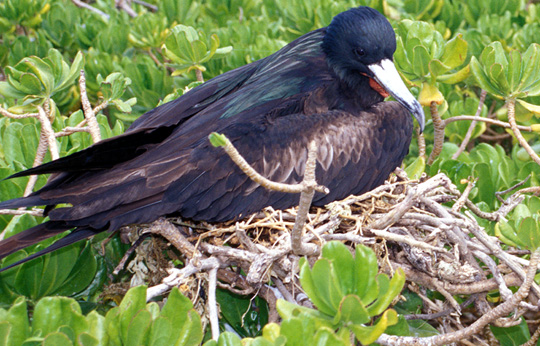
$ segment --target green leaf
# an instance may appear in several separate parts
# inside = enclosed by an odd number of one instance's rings
[[[0,311],[0,321],[2,321],[0,329],[0,344],[5,345],[21,345],[25,339],[29,337],[30,331],[27,307],[26,301],[24,297],[18,297],[16,300],[7,312]],[[3,339],[5,343],[1,343]]]
[[[138,313],[139,311],[144,309],[146,305],[146,286],[139,286],[131,289],[127,292],[119,306],[119,314],[118,314],[120,325],[120,334],[123,341],[127,341],[128,337],[129,327],[132,321]]]
[[[210,340],[203,345],[205,346],[241,346],[243,345],[241,340],[236,334],[229,332],[225,332],[220,334],[217,342],[213,340]]]
[[[464,63],[467,56],[467,52],[468,44],[463,38],[462,34],[457,34],[454,38],[447,42],[444,48],[444,53],[442,57],[442,63],[452,69],[456,68]]]
[[[421,46],[416,46],[413,50],[413,69],[416,75],[422,77],[426,77],[429,73],[428,67],[431,59],[430,55],[428,51],[425,47]]]
[[[517,232],[519,239],[519,244],[523,247],[531,251],[533,251],[540,247],[540,229],[538,220],[532,217],[527,217],[522,220],[518,226],[519,232]]]
[[[529,341],[531,337],[528,326],[525,320],[521,317],[521,323],[515,326],[504,328],[494,326],[490,325],[490,328],[494,335],[501,345],[516,346],[524,344]]]
[[[345,245],[340,242],[333,241],[328,243],[323,247],[321,256],[331,261],[335,274],[338,279],[338,283],[340,287],[341,294],[344,296],[354,292],[354,258]]]
[[[376,324],[372,326],[352,325],[347,327],[352,330],[358,340],[363,344],[370,344],[376,341],[379,336],[385,331],[388,326],[396,324],[398,322],[398,318],[397,313],[393,310],[386,310],[383,314],[379,319]]]
[[[361,245],[356,247],[355,260],[355,286],[356,290],[355,292],[360,298],[364,304],[369,304],[376,298],[378,291],[377,289],[376,278],[378,271],[377,259],[373,251],[365,246]]]
[[[34,312],[32,328],[34,333],[38,330],[40,330],[43,336],[57,331],[63,326],[67,326],[73,329],[75,335],[88,331],[88,323],[82,313],[79,305],[74,299],[63,297],[47,297],[41,299],[36,305]]]
[[[149,311],[145,310],[139,310],[133,317],[130,322],[129,325],[125,331],[127,333],[124,345],[131,346],[146,345],[148,342],[150,328],[152,324],[152,317]]]
[[[371,319],[370,314],[360,299],[357,295],[348,295],[343,298],[340,304],[338,312],[335,317],[334,324],[337,325],[339,321],[345,325],[351,324],[363,324],[368,323]]]
[[[99,345],[106,345],[109,340],[105,323],[106,323],[106,318],[101,315],[95,311],[91,311],[86,317],[88,324],[88,334],[91,335],[93,339],[97,340]]]
[[[410,164],[405,168],[405,172],[406,172],[409,179],[414,180],[419,179],[422,174],[425,170],[425,158],[421,156],[419,156]]]
[[[227,323],[233,328],[235,332],[242,337],[254,337],[260,334],[261,328],[268,323],[268,308],[266,302],[258,297],[254,299],[249,296],[244,297],[236,295],[226,290],[218,289],[216,293],[217,301],[220,306],[228,308],[221,310],[221,314],[222,322]]]
[[[341,300],[344,295],[340,288],[339,281],[334,270],[332,263],[327,258],[321,258],[313,264],[312,273],[313,282],[316,288],[316,292],[312,292],[325,302],[325,306],[330,306],[330,315],[334,315],[338,310]],[[306,292],[311,299],[311,295],[306,291]],[[326,313],[326,311],[320,310],[322,311]]]
[[[189,312],[193,311],[193,306],[190,300],[181,294],[178,289],[174,288],[171,292],[168,299],[159,316],[167,319],[173,327],[173,331],[169,335],[169,339],[168,344],[171,345],[181,338],[189,338],[191,334],[196,340],[200,334],[202,341],[202,328],[199,320],[197,325],[197,320],[190,320]],[[160,322],[160,324],[154,324],[152,327],[152,332],[155,336],[157,334],[156,328],[167,328],[164,322]]]
[[[477,82],[480,88],[486,90],[490,94],[497,98],[502,99],[504,95],[499,91],[497,86],[493,84],[491,80],[486,73],[483,68],[479,61],[473,56],[471,59],[470,65],[471,71]]]
[[[44,339],[42,345],[45,346],[73,346],[73,342],[63,333],[59,332],[55,332],[47,335]]]
[[[401,292],[405,283],[405,275],[402,269],[398,268],[395,272],[391,280],[388,280],[388,277],[384,274],[379,274],[378,278],[379,288],[379,295],[376,301],[371,305],[367,309],[370,315],[374,316],[378,315],[384,311]]]

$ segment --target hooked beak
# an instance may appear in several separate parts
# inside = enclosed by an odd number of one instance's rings
[[[409,91],[401,79],[392,61],[388,59],[384,59],[378,63],[372,64],[367,66],[368,68],[374,75],[373,79],[378,83],[401,104],[412,113],[419,123],[420,131],[423,132],[425,124],[425,118],[423,110],[420,104]]]

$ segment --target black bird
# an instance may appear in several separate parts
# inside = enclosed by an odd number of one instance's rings
[[[318,207],[353,194],[361,194],[379,186],[402,161],[408,150],[413,130],[412,113],[423,130],[424,116],[422,108],[406,88],[392,62],[396,44],[394,29],[382,14],[368,7],[358,7],[337,15],[328,26],[302,36],[268,57],[215,77],[177,99],[145,113],[122,135],[102,141],[80,152],[16,174],[11,177],[53,173],[46,185],[29,196],[0,203],[0,208],[14,208],[44,205],[50,220],[0,242],[0,258],[64,231],[74,229],[71,233],[46,249],[26,258],[23,262],[106,230],[114,231],[125,225],[151,222],[162,216],[177,215],[193,220],[222,221],[245,217],[268,206],[281,210],[298,204],[299,195],[269,191],[249,180],[221,149],[212,147],[208,139],[210,132],[224,133],[253,167],[264,176],[277,182],[296,183],[302,180],[309,142],[313,139],[318,143],[316,175],[318,183],[329,188],[330,194],[316,194],[312,203]],[[382,102],[390,93],[398,102]],[[66,203],[69,207],[55,207]]]

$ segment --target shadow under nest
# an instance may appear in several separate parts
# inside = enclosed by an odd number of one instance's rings
[[[496,306],[486,298],[488,292],[498,289],[501,301],[508,300],[512,293],[508,287],[522,285],[529,261],[522,258],[528,251],[509,248],[485,231],[477,222],[477,217],[495,222],[506,216],[524,197],[519,191],[508,197],[499,210],[491,213],[482,212],[467,198],[475,182],[471,182],[462,194],[444,174],[418,180],[409,180],[402,169],[398,169],[385,184],[368,193],[332,203],[324,208],[311,207],[301,241],[314,247],[315,252],[307,255],[311,263],[318,259],[323,243],[333,240],[341,241],[353,251],[356,244],[363,244],[372,248],[377,255],[380,271],[392,275],[397,268],[403,268],[407,279],[406,289],[419,295],[423,302],[417,314],[405,315],[406,319],[426,319],[442,333],[463,329]],[[281,211],[267,209],[242,221],[225,223],[187,223],[175,218],[158,220],[150,225],[124,228],[121,233],[132,241],[151,234],[163,236],[136,242],[132,249],[136,254],[127,267],[133,274],[132,285],[149,284],[147,299],[165,295],[172,287],[177,286],[204,312],[204,304],[199,294],[201,287],[208,288],[208,271],[217,267],[217,286],[240,295],[258,295],[268,302],[270,323],[279,320],[276,308],[276,299],[281,298],[300,305],[312,306],[298,282],[298,261],[302,256],[292,249],[290,232],[295,222],[297,208]],[[520,317],[526,312],[537,312],[540,287],[533,283],[529,297],[519,305],[521,311],[510,318],[497,318],[491,323],[506,327],[520,323]],[[175,268],[170,259],[181,260],[183,268]],[[430,298],[433,291],[440,292],[439,298]],[[484,340],[487,336],[476,335]]]

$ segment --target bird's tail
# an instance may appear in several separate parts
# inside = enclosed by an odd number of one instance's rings
[[[14,209],[22,207],[30,207],[47,204],[48,203],[44,201],[37,195],[31,195],[27,197],[22,197],[0,202],[0,209]]]
[[[38,243],[55,235],[70,229],[71,227],[62,222],[49,221],[35,226],[4,240],[0,241],[0,259],[1,259],[19,250]],[[29,256],[17,262],[0,269],[1,272],[18,265],[56,250],[74,243],[80,240],[88,238],[97,233],[90,229],[77,229],[68,235],[57,241],[48,247]]]

